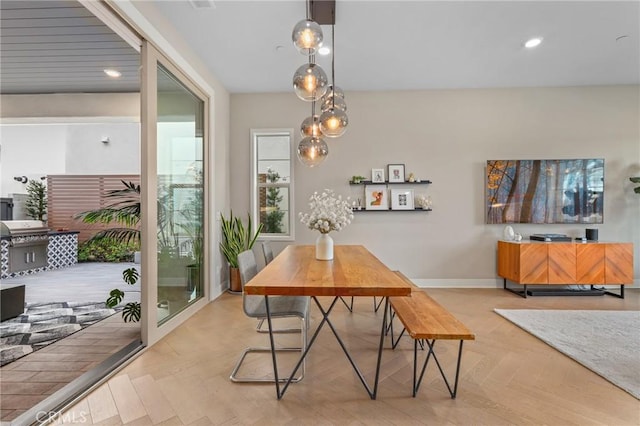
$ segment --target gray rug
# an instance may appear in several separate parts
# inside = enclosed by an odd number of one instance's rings
[[[33,303],[27,304],[25,312],[17,317],[0,323],[0,366],[3,366],[15,360],[55,342],[112,315],[117,311],[113,309],[106,308],[104,302],[54,302],[52,303]]]
[[[640,311],[557,310],[515,310],[495,309],[496,313],[588,368],[640,400]]]

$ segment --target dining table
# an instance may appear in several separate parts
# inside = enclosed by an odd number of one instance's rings
[[[376,400],[382,355],[389,311],[389,296],[411,296],[411,286],[390,269],[362,245],[335,245],[333,260],[316,260],[314,245],[289,245],[244,286],[244,290],[247,295],[264,295],[265,301],[277,399],[282,398],[325,324],[329,327],[371,399]],[[372,296],[384,298],[384,311],[382,316],[375,377],[372,385],[366,380],[331,321],[330,316],[339,298],[351,296]],[[302,353],[287,381],[281,382],[278,377],[276,350],[269,308],[269,296],[310,296],[323,316]],[[334,297],[329,304],[324,298],[325,306],[319,298],[324,296]]]

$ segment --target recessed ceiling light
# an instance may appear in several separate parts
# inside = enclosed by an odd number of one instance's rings
[[[532,38],[528,40],[524,43],[524,46],[529,49],[534,48],[540,45],[543,39],[540,37],[535,37],[537,38]]]
[[[104,73],[110,77],[115,78],[121,77],[122,73],[118,71],[113,69],[103,69]]]
[[[330,52],[331,51],[329,47],[325,46],[322,46],[318,51],[319,54],[322,55],[328,55]]]

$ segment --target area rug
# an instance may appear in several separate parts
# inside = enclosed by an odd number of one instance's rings
[[[640,311],[563,310],[516,310],[494,309],[494,311],[508,320],[588,368],[640,400]]]
[[[114,309],[105,308],[105,302],[57,302],[53,303],[37,303],[27,304],[25,312],[17,317],[0,323],[0,367],[39,349],[55,342],[116,313]]]

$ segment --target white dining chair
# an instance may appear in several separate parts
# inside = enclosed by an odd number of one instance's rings
[[[273,296],[268,299],[271,319],[279,318],[296,317],[301,320],[301,347],[287,347],[277,348],[276,352],[304,351],[307,344],[307,335],[309,312],[309,297],[303,296]],[[257,265],[253,251],[249,250],[238,254],[238,263],[241,279],[244,313],[250,318],[265,319],[267,315],[266,310],[265,297],[256,295],[245,295],[244,287],[257,273]],[[274,378],[239,377],[238,373],[245,358],[251,352],[262,352],[271,353],[271,347],[248,347],[243,352],[232,372],[230,377],[231,381],[244,383],[249,382],[275,382]],[[304,376],[306,364],[306,360],[303,360],[300,375],[292,380],[292,382],[299,382]],[[279,378],[279,382],[286,382],[289,378]]]

